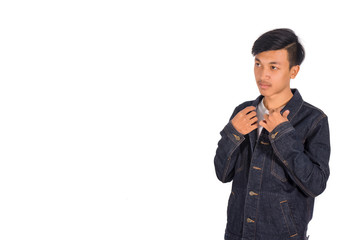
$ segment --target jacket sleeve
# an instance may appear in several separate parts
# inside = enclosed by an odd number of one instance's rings
[[[327,181],[330,173],[329,168],[330,144],[328,120],[326,115],[322,115],[312,126],[303,142],[299,137],[295,129],[289,121],[280,124],[269,134],[269,138],[274,151],[283,164],[284,168],[290,177],[308,196],[315,197],[322,193],[325,190]]]
[[[216,174],[219,180],[224,183],[229,182],[233,179],[234,173],[234,168],[236,160],[236,156],[239,152],[239,147],[246,138],[234,128],[230,120],[235,116],[238,111],[239,106],[235,110],[227,124],[220,133],[221,137],[219,141],[214,160],[215,170],[216,170]]]

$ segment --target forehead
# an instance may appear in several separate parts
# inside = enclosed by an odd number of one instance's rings
[[[255,58],[256,61],[259,61],[263,63],[274,63],[281,64],[286,65],[284,64],[289,64],[288,57],[288,53],[286,49],[282,49],[278,50],[273,50],[262,52],[256,55]]]

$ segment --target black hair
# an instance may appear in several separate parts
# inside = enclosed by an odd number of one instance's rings
[[[299,41],[298,37],[293,30],[285,28],[281,28],[279,29],[275,29],[267,32],[261,35],[254,43],[252,48],[252,52],[253,56],[265,51],[274,50],[286,49],[288,53],[288,59],[290,67],[300,65],[303,61],[305,57],[305,53],[304,49],[302,45]]]

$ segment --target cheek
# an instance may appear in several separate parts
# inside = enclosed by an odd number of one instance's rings
[[[290,77],[286,74],[275,74],[277,75],[273,76],[273,81],[277,83],[275,84],[279,86],[287,86],[290,82]]]
[[[260,69],[259,69],[255,67],[254,70],[254,75],[256,80],[259,79],[260,75],[261,77],[261,73]]]

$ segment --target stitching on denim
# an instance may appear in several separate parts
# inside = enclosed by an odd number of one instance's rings
[[[275,172],[275,168],[274,166],[276,165],[275,154],[272,154],[271,169],[271,174],[273,175],[282,182],[286,182],[289,180],[285,177],[283,178],[280,176]]]
[[[300,107],[298,109],[291,118],[290,122],[294,117],[295,117],[303,105],[304,103],[304,101],[302,101]]]
[[[238,142],[240,143],[236,145],[227,158],[227,164],[225,170],[224,170],[222,178],[223,182],[225,181],[227,173],[228,173],[229,168],[231,160],[232,155],[234,152],[240,145],[244,140],[246,138],[242,139]]]
[[[295,130],[294,127],[290,127],[292,128],[288,128],[281,132],[279,134],[276,138],[276,139],[280,139],[283,135],[287,133]]]
[[[262,190],[261,192],[262,187],[263,173],[265,171],[262,171],[261,174],[261,180],[259,186],[260,191],[259,192],[260,196],[262,196]],[[257,199],[256,215],[256,220],[258,220],[258,212],[259,208],[260,198]],[[264,168],[266,157],[264,154],[262,168]],[[255,224],[255,228],[254,235],[255,235],[254,239],[256,238],[256,234],[257,224]]]
[[[287,227],[288,232],[290,233],[289,227],[287,221],[287,219],[286,219],[282,204],[283,202],[287,202],[287,200],[280,202],[280,204],[283,216],[285,223]]]
[[[291,217],[291,219],[293,222],[293,224],[291,224],[294,229],[295,232],[297,232],[289,237],[293,237],[297,235],[298,235],[297,230],[295,225],[293,216],[291,210],[289,206],[288,200],[285,200],[280,202],[281,208],[283,215],[284,218],[287,226],[288,232],[290,235],[291,233],[291,232],[289,228],[289,225],[286,218],[286,214],[284,212],[283,207],[285,207],[281,204],[286,203],[286,207],[288,207],[289,213],[291,215],[287,217]]]
[[[297,230],[296,223],[295,225],[293,214],[289,206],[289,204],[288,202],[287,204],[288,206],[287,206],[289,210],[290,216],[293,223],[293,227],[296,233],[296,234],[292,235],[291,237],[296,235],[297,233],[298,231]]]
[[[318,110],[320,113],[324,114],[324,112],[320,109],[316,107],[311,105],[308,103],[304,101],[303,104],[304,105],[312,109]]]
[[[312,132],[316,127],[320,121],[326,117],[328,117],[324,114],[319,117],[318,118],[314,123],[305,136],[304,139],[303,143],[305,143],[307,138],[309,137]]]
[[[252,154],[251,158],[250,163],[253,162],[254,154]],[[255,240],[256,234],[255,236],[256,232],[256,223],[255,225],[254,240]],[[247,194],[246,193],[245,201],[247,201],[247,199],[249,195]],[[246,217],[244,214],[243,219],[244,217],[244,223],[245,221],[245,217]],[[257,216],[256,214],[256,218],[257,220]]]
[[[288,170],[289,171],[290,171],[293,176],[294,179],[299,186],[309,195],[314,198],[315,197],[317,196],[314,194],[304,186],[301,182],[295,175],[291,169],[286,165],[285,165]],[[276,144],[271,145],[273,146],[273,150],[275,151],[277,156],[279,157],[282,162],[285,161],[277,149],[275,145]]]
[[[283,122],[277,125],[270,133],[272,135],[271,133],[276,132],[275,134],[277,135],[278,131],[277,132],[278,128],[279,128],[283,125],[287,123],[287,121]]]

